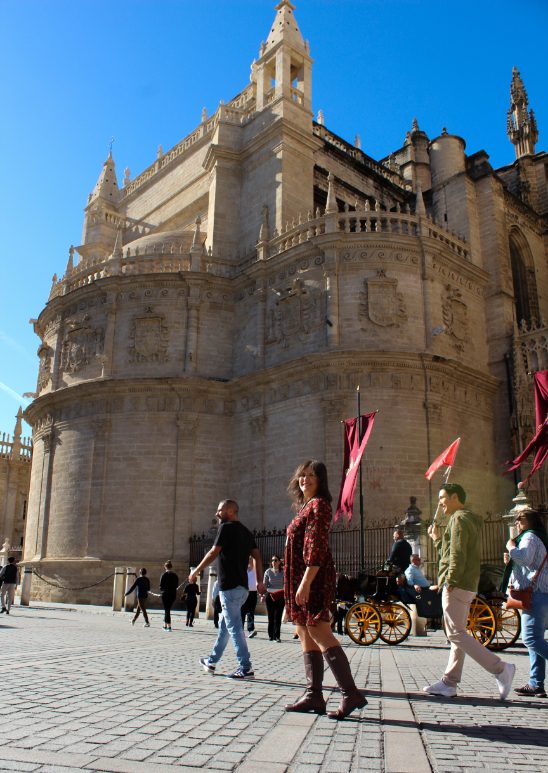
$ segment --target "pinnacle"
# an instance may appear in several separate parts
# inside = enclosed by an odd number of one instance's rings
[[[120,192],[118,186],[115,168],[115,163],[112,154],[111,150],[108,157],[104,163],[103,167],[89,201],[100,199],[110,202],[115,205],[117,204],[120,196]]]
[[[271,28],[266,42],[265,49],[267,51],[273,48],[277,43],[284,42],[299,50],[305,50],[305,43],[295,18],[294,14],[295,6],[288,0],[282,0],[275,8],[277,13]]]

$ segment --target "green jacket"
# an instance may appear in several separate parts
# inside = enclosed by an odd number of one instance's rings
[[[480,572],[481,532],[483,525],[483,519],[478,515],[467,509],[460,509],[451,514],[441,539],[434,541],[440,556],[438,581],[440,586],[445,584],[469,591],[477,592]]]

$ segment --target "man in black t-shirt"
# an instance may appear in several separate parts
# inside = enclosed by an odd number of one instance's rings
[[[411,556],[413,552],[412,548],[409,542],[405,540],[403,530],[396,528],[393,535],[394,540],[388,560],[396,566],[402,574],[409,567]]]
[[[230,637],[234,646],[239,666],[229,677],[236,679],[246,679],[254,676],[241,618],[241,608],[248,594],[247,568],[250,554],[254,560],[257,577],[263,577],[261,557],[252,534],[238,519],[238,504],[233,500],[225,500],[219,503],[216,515],[220,524],[213,546],[189,578],[190,583],[195,582],[200,572],[218,558],[218,571],[219,593],[222,609],[217,638],[210,656],[199,659],[205,672],[213,674],[217,663],[221,658]],[[257,588],[261,595],[265,593],[264,584],[257,582]]]

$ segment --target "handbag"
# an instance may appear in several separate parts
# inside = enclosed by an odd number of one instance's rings
[[[505,605],[507,609],[516,609],[526,611],[531,610],[534,588],[539,575],[548,557],[548,550],[542,562],[532,578],[530,586],[524,589],[517,589],[510,585],[508,587],[508,597]]]
[[[281,589],[280,590],[268,591],[268,592],[270,596],[273,601],[277,601],[284,597],[284,591],[285,590]]]

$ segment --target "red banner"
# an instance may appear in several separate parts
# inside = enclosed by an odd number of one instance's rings
[[[352,518],[355,490],[358,473],[363,454],[373,428],[376,413],[370,413],[361,416],[361,430],[362,438],[360,443],[360,435],[357,418],[349,419],[344,421],[344,458],[343,473],[337,507],[334,519],[336,521],[341,515],[345,515],[348,522]]]
[[[516,469],[533,453],[535,454],[531,471],[527,477],[526,482],[541,467],[548,457],[548,370],[534,373],[535,404],[536,412],[536,421],[537,429],[535,435],[520,455],[510,462],[508,462],[508,472]]]
[[[440,456],[438,456],[425,473],[425,477],[429,480],[431,480],[436,471],[441,467],[445,465],[448,466],[453,466],[456,454],[461,440],[459,436],[449,447],[444,450]]]

